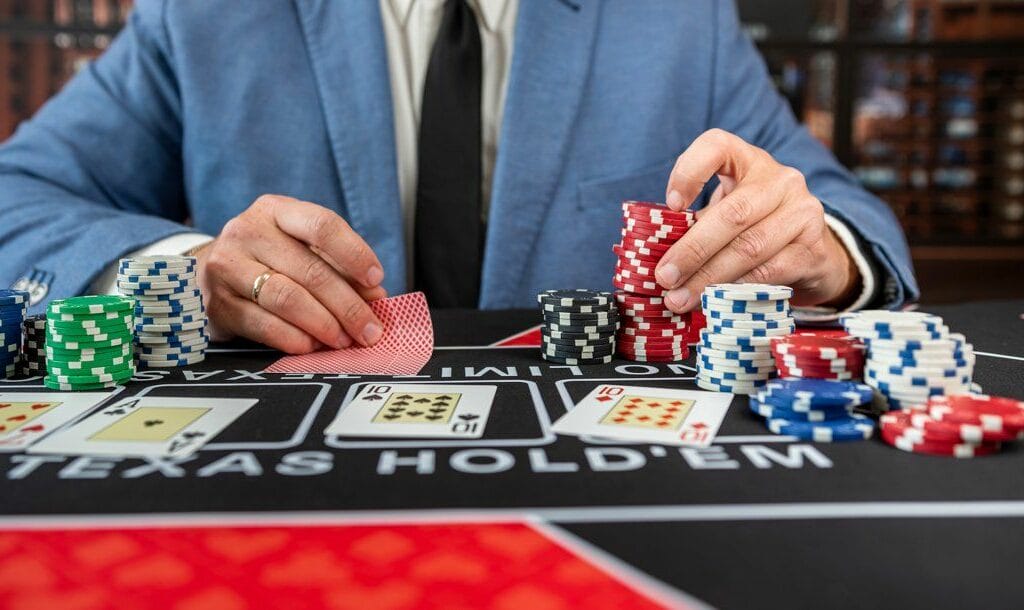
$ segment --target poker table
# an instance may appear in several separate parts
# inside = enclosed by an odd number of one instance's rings
[[[984,458],[956,459],[903,453],[877,440],[831,444],[809,443],[769,433],[737,396],[712,447],[702,450],[554,436],[549,425],[600,382],[695,389],[693,363],[649,364],[623,361],[587,367],[558,366],[542,361],[533,342],[538,311],[446,311],[432,312],[437,349],[422,374],[386,382],[494,384],[499,388],[485,434],[481,439],[422,440],[327,437],[322,433],[342,405],[364,384],[383,381],[380,377],[260,373],[280,355],[255,345],[220,345],[189,370],[143,371],[119,396],[253,397],[259,404],[194,455],[180,460],[0,454],[0,607],[112,607],[129,598],[133,608],[168,607],[167,599],[189,600],[189,608],[619,607],[850,607],[1019,607],[1024,591],[1024,453],[1018,445]],[[987,393],[1024,398],[1024,302],[985,302],[926,308],[969,337],[978,355],[975,377]],[[0,387],[6,392],[40,390],[38,381],[7,380]]]

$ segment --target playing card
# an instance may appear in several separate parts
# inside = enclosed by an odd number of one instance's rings
[[[375,383],[365,386],[348,404],[344,405],[334,420],[325,431],[327,435],[350,436],[439,438],[480,438],[484,432],[496,392],[496,385],[466,384],[430,384]]]
[[[420,291],[390,298],[370,302],[369,306],[383,325],[383,335],[378,343],[370,347],[351,347],[339,350],[326,350],[303,355],[282,357],[265,370],[269,373],[303,373],[373,375],[417,375],[433,353],[434,339],[431,319],[425,296]]]
[[[29,449],[29,453],[137,456],[181,457],[192,453],[212,439],[256,403],[257,399],[223,399],[156,397],[145,396],[125,399],[101,410],[71,427],[49,436]]]
[[[112,394],[108,392],[88,393],[55,392],[51,393],[0,393],[0,452],[15,452],[20,451],[52,432],[64,424],[75,419],[108,398]]]
[[[705,447],[710,445],[731,403],[732,395],[727,393],[605,384],[597,387],[554,424],[552,429],[557,433],[576,436],[590,435],[619,440],[673,445]]]

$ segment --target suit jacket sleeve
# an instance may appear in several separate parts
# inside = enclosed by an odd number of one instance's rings
[[[0,148],[0,285],[8,285],[32,268],[53,273],[50,295],[62,297],[82,293],[105,266],[121,255],[168,236],[190,230],[182,224],[188,213],[183,198],[181,148],[181,111],[171,55],[162,22],[163,2],[142,0],[133,12],[129,23],[102,57],[87,67]]]
[[[895,216],[886,204],[863,189],[852,174],[840,165],[830,152],[807,132],[795,119],[788,104],[772,83],[761,55],[742,31],[733,1],[711,0],[716,12],[714,71],[715,76],[710,107],[711,126],[727,130],[768,151],[780,162],[797,168],[805,175],[810,191],[821,200],[829,214],[841,220],[856,233],[882,272],[882,301],[888,308],[916,300],[919,294],[905,237]]]

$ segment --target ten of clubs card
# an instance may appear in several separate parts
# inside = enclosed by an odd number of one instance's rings
[[[0,452],[15,452],[20,451],[67,423],[77,418],[105,400],[111,395],[107,392],[85,392],[79,393],[62,392],[58,393],[0,393]]]
[[[712,442],[732,400],[732,395],[727,393],[604,384],[597,387],[554,424],[553,429],[557,433],[576,436],[589,435],[620,440],[682,446],[707,447]]]
[[[49,454],[183,457],[195,451],[213,438],[257,403],[257,399],[233,399],[154,397],[146,396],[125,399],[103,409],[73,426],[50,436],[29,449],[29,453],[45,453]]]
[[[484,433],[496,391],[496,385],[472,384],[429,384],[373,383],[367,385],[342,409],[325,431],[326,435],[380,437],[451,438],[480,438]]]

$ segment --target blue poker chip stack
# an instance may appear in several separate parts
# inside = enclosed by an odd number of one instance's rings
[[[209,344],[208,323],[201,293],[196,280],[196,258],[183,256],[138,256],[120,260],[117,284],[121,294],[134,299],[134,329],[135,354],[140,368],[163,368],[193,365],[203,361]]]
[[[715,284],[707,287],[702,296],[702,309],[708,325],[700,331],[700,339],[697,345],[697,386],[707,390],[751,395],[762,388],[777,372],[770,344],[771,338],[789,335],[795,330],[795,321],[791,315],[789,300],[793,293],[790,287],[762,284]]]
[[[14,377],[19,371],[19,367],[22,336],[22,325],[25,318],[29,297],[27,292],[18,290],[2,289],[0,293],[0,379]]]
[[[941,317],[921,312],[874,310],[866,310],[841,316],[840,320],[847,333],[863,341],[867,349],[864,370],[864,381],[876,390],[876,407],[880,410],[893,410],[926,403],[931,396],[966,393],[978,388],[973,383],[973,370],[975,359],[972,346],[962,334],[951,333]]]
[[[871,402],[873,397],[873,389],[865,384],[848,381],[817,379],[791,379],[771,380],[749,400],[749,408],[756,415],[765,418],[767,427],[776,434],[796,437],[801,440],[817,442],[834,442],[864,440],[871,437],[875,428],[875,422],[865,415],[854,413],[855,409]]]

